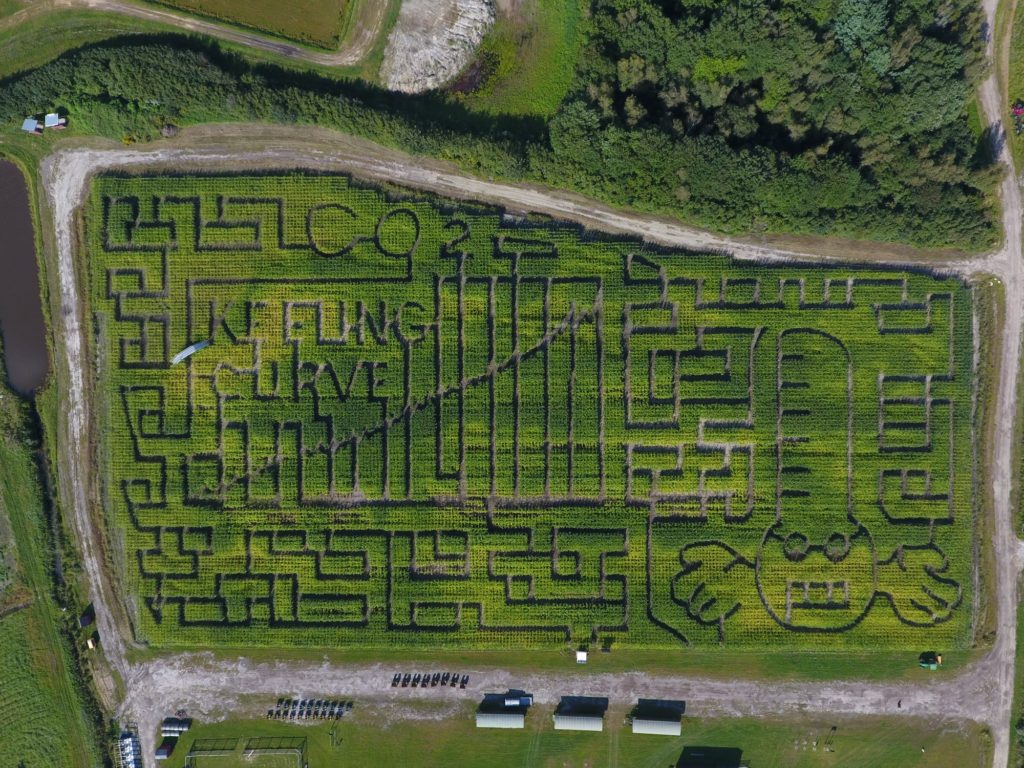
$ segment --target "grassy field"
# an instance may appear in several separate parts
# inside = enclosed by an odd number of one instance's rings
[[[350,0],[293,0],[283,3],[272,0],[184,0],[153,0],[160,4],[248,27],[282,37],[331,49],[336,48],[339,43],[345,15],[350,6]]]
[[[996,27],[997,35],[1011,24],[1009,58],[1006,88],[1008,104],[1011,105],[1018,100],[1024,100],[1024,13],[1017,4],[1016,12],[1010,17],[1008,9],[1014,4],[1007,3],[1000,6]],[[1019,135],[1015,135],[1013,115],[1006,114],[1004,118],[1008,146],[1013,156],[1016,167],[1019,171],[1024,161],[1024,132]]]
[[[580,4],[577,0],[524,0],[512,4],[514,9],[511,13],[500,10],[495,24],[482,43],[471,71],[479,67],[484,77],[478,89],[461,97],[473,109],[495,114],[550,116],[556,112],[572,82],[577,58],[584,36],[584,24]]]
[[[13,14],[25,7],[25,0],[0,0],[0,18],[4,18]]]
[[[89,223],[93,297],[107,396],[111,466],[102,470],[129,554],[122,566],[140,600],[139,633],[155,644],[530,646],[586,642],[639,646],[697,644],[818,648],[965,646],[969,641],[971,506],[971,297],[959,282],[899,272],[749,268],[716,257],[664,253],[550,224],[513,225],[486,209],[449,209],[426,200],[391,199],[340,177],[103,178],[96,183]],[[207,338],[214,346],[172,367],[174,353]]]
[[[45,527],[35,466],[29,454],[12,435],[22,418],[13,394],[0,385],[0,515],[9,525],[0,526],[0,531],[13,530],[16,554],[15,586],[4,602],[9,613],[0,618],[0,746],[0,767],[13,768],[89,767],[98,764],[98,753],[91,727],[84,714],[82,702],[69,669],[69,655],[59,631],[60,614],[52,601],[48,570],[50,558],[46,548]]]
[[[854,650],[817,652],[793,649],[782,651],[718,648],[662,648],[656,649],[618,648],[608,653],[591,653],[587,666],[577,665],[570,649],[490,649],[328,648],[218,648],[211,650],[218,659],[233,660],[242,657],[255,661],[272,662],[321,663],[325,658],[336,664],[382,664],[399,670],[437,666],[444,669],[484,670],[491,669],[573,674],[582,682],[601,674],[627,672],[641,669],[651,674],[690,675],[715,679],[733,679],[742,668],[744,677],[767,680],[805,681],[847,679],[920,682],[954,676],[988,648],[962,652],[950,652],[943,649],[944,663],[940,672],[919,669],[916,651]],[[132,661],[145,661],[161,655],[159,651],[144,649],[131,652]]]
[[[117,37],[148,34],[180,34],[180,29],[174,25],[157,23],[110,12],[66,9],[39,5],[32,15],[20,17],[15,24],[0,17],[0,48],[5,52],[0,58],[0,78],[42,65],[67,51]],[[386,38],[386,30],[365,61],[353,67],[329,67],[298,62],[294,59],[226,41],[218,40],[220,47],[227,51],[242,55],[249,61],[277,64],[299,72],[311,71],[325,77],[343,79],[359,76],[371,82],[375,79]],[[398,0],[391,0],[397,14]],[[361,5],[353,8],[353,14],[357,14]]]
[[[814,716],[758,719],[700,719],[684,716],[682,737],[634,735],[624,723],[624,712],[612,709],[605,718],[606,730],[602,733],[555,732],[552,728],[549,708],[538,707],[528,715],[525,731],[476,730],[471,707],[439,720],[380,721],[378,713],[360,713],[358,702],[354,714],[335,724],[299,726],[263,721],[232,721],[195,727],[179,744],[166,768],[183,768],[194,739],[224,739],[236,742],[235,752],[227,757],[197,759],[194,768],[276,768],[288,762],[246,762],[241,753],[247,740],[259,736],[305,737],[310,768],[327,768],[356,757],[364,768],[401,765],[410,768],[431,768],[442,764],[471,765],[475,768],[570,768],[602,768],[609,766],[662,768],[676,765],[686,749],[699,746],[741,750],[745,764],[758,768],[980,768],[988,761],[988,737],[972,725],[933,724],[912,719],[856,718],[823,719]],[[830,744],[832,752],[824,750],[833,725]]]

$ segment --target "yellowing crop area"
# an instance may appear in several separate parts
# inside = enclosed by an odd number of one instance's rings
[[[127,544],[126,581],[138,607],[138,633],[156,645],[550,645],[572,640],[651,646],[694,644],[899,647],[966,645],[970,639],[973,467],[971,290],[959,281],[919,272],[736,264],[723,257],[666,251],[552,222],[516,222],[494,210],[414,196],[390,196],[341,176],[103,176],[96,181],[87,215],[88,257],[100,374],[98,432],[110,461],[101,468],[115,538]],[[211,344],[172,367],[175,353],[204,340]]]
[[[344,14],[349,0],[289,0],[285,3],[274,0],[170,0],[152,0],[160,4],[204,15],[298,41],[329,48],[338,46]]]

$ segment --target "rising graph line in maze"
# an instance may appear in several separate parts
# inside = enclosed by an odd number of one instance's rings
[[[515,222],[490,209],[389,195],[339,176],[100,177],[87,222],[96,343],[110,427],[100,433],[110,462],[103,479],[114,534],[128,549],[126,568],[141,635],[155,643],[539,645],[599,639],[637,645],[785,642],[810,646],[841,633],[854,645],[969,641],[973,461],[971,289],[924,273],[738,265],[720,257],[662,251],[546,221]],[[206,339],[211,345],[171,368],[176,351]]]

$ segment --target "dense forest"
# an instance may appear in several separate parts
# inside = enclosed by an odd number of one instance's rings
[[[551,122],[477,115],[441,93],[418,98],[389,94],[358,82],[340,82],[268,67],[256,67],[209,44],[182,37],[123,39],[72,52],[34,71],[0,82],[0,121],[10,129],[41,104],[66,108],[76,128],[131,141],[153,139],[164,126],[230,120],[322,124],[410,151],[452,160],[467,170],[500,178],[540,180],[618,204],[672,215],[708,227],[739,233],[805,232],[975,249],[989,246],[996,238],[992,193],[996,176],[985,141],[969,123],[973,91],[983,68],[980,12],[969,0],[593,0],[589,32],[572,91]]]
[[[642,207],[665,207],[672,194],[687,218],[731,231],[786,230],[861,235],[923,243],[951,240],[980,246],[992,237],[992,224],[985,200],[993,180],[987,152],[969,128],[967,111],[983,66],[980,9],[972,0],[594,0],[591,41],[581,58],[576,89],[550,127],[556,162],[548,171],[551,181],[618,194]]]

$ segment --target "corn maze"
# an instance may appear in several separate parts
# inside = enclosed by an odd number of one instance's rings
[[[519,221],[492,209],[373,189],[346,177],[294,174],[268,176],[102,176],[95,181],[85,220],[97,365],[103,496],[142,638],[157,645],[313,645],[538,646],[593,641],[657,648],[693,644],[906,647],[970,642],[973,558],[973,365],[971,289],[953,278],[877,269],[743,265],[719,256],[669,252],[547,221]],[[169,361],[186,346],[208,340],[211,344],[173,367]]]

